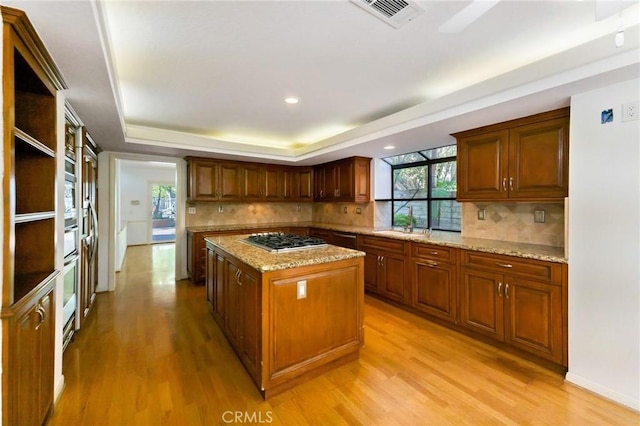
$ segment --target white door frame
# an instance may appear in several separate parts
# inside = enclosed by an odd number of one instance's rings
[[[98,249],[98,286],[97,291],[102,292],[115,290],[115,262],[117,223],[119,216],[120,197],[118,191],[119,174],[116,160],[152,161],[158,162],[171,163],[176,165],[176,208],[175,274],[176,280],[187,279],[186,262],[186,247],[185,214],[184,208],[186,200],[186,161],[181,158],[139,154],[112,152],[105,151],[98,155],[98,201],[99,235],[100,242]]]

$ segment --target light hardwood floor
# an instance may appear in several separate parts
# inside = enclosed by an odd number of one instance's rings
[[[366,344],[359,359],[264,402],[208,311],[203,287],[195,287],[188,281],[175,282],[173,271],[174,244],[129,247],[123,270],[118,275],[116,292],[98,294],[95,309],[85,329],[81,330],[65,353],[63,369],[66,386],[49,421],[49,425],[210,425],[230,423],[296,425],[458,425],[511,424],[586,425],[640,425],[640,415],[564,382],[562,376],[393,307],[373,298],[366,297]]]

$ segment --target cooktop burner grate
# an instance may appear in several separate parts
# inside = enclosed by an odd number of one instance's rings
[[[312,248],[322,247],[327,245],[324,240],[316,237],[304,236],[293,234],[277,232],[272,233],[266,233],[254,234],[246,238],[243,242],[272,252],[282,252],[307,249]]]

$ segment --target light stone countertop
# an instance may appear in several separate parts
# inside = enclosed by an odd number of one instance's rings
[[[262,273],[267,272],[294,268],[298,267],[332,262],[349,259],[357,257],[364,257],[365,253],[360,251],[329,245],[322,247],[315,247],[302,250],[274,253],[245,243],[241,241],[249,235],[235,235],[231,236],[213,236],[205,238],[205,241],[210,243],[222,249],[227,253],[233,256]]]
[[[430,237],[419,232],[408,233],[386,229],[379,230],[367,227],[346,226],[342,225],[310,222],[292,223],[253,224],[235,225],[191,227],[186,228],[190,232],[213,231],[233,231],[256,228],[311,227],[326,229],[335,231],[390,238],[408,241],[445,246],[491,253],[548,261],[558,263],[568,263],[564,248],[486,239],[462,237],[458,232],[434,231]]]

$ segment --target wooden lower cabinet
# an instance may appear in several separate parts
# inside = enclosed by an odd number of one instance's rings
[[[456,281],[455,266],[449,265],[427,260],[413,260],[413,276],[412,307],[426,313],[446,320],[454,323],[457,322],[457,312]]]
[[[365,289],[396,302],[407,303],[407,287],[409,274],[407,274],[407,258],[410,252],[410,243],[392,239],[361,235],[358,241],[358,249],[365,252]]]
[[[500,274],[482,271],[478,271],[462,268],[460,286],[460,324],[469,329],[502,341],[504,340],[504,310],[502,292],[504,288],[503,279]]]
[[[566,365],[566,336],[563,331],[566,320],[566,304],[563,300],[563,280],[559,281],[561,265],[534,260],[512,258],[507,256],[472,253],[463,250],[463,264],[481,265],[485,269],[465,267],[461,268],[460,293],[460,324],[464,327],[560,365]],[[550,277],[548,281],[534,280],[522,276],[538,275]]]
[[[457,323],[457,268],[458,250],[453,248],[413,242],[411,246],[412,264],[411,306],[420,311],[453,323]]]
[[[3,406],[3,417],[6,424],[17,425],[42,425],[53,406],[54,372],[54,332],[55,328],[54,301],[54,286],[52,281],[32,300],[17,308],[13,317],[5,323],[7,327],[3,332],[3,345],[11,345],[11,351],[3,350],[7,359],[3,359],[3,366],[8,384],[9,393],[3,397],[8,404]]]
[[[249,374],[265,398],[271,397],[288,389],[304,380],[335,366],[357,359],[364,338],[363,334],[364,302],[362,257],[327,263],[261,273],[218,247],[207,242],[207,296],[213,317],[225,335]],[[298,295],[298,286],[303,281],[307,292],[303,298]]]

